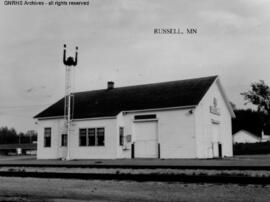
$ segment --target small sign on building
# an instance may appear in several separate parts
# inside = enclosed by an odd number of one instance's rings
[[[210,113],[217,115],[220,115],[220,109],[217,107],[218,103],[217,105],[217,100],[214,96],[213,102],[213,106],[210,106]]]

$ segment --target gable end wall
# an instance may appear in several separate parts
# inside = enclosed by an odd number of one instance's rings
[[[219,88],[216,80],[209,89],[199,104],[196,108],[195,113],[195,119],[196,125],[195,132],[196,130],[197,153],[197,158],[213,158],[213,136],[212,138],[213,131],[213,127],[218,127],[219,140],[222,145],[222,157],[226,156],[228,157],[233,155],[232,144],[232,135],[231,116],[230,112],[227,106]],[[213,102],[214,96],[217,100],[217,106],[220,111],[220,115],[215,115],[217,114],[210,113],[210,106],[213,106]],[[213,125],[216,124],[216,126]]]

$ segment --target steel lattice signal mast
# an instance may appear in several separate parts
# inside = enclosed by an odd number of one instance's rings
[[[71,124],[73,116],[71,113],[72,91],[72,84],[71,80],[72,66],[76,67],[75,66],[77,65],[78,57],[78,47],[76,47],[76,49],[75,58],[71,57],[66,58],[66,44],[64,44],[63,58],[63,62],[65,66],[65,90],[64,109],[64,116],[65,132],[67,135],[67,151],[66,160],[70,160],[71,159],[70,154],[70,142],[71,128]],[[74,104],[74,99],[73,101],[73,106]]]

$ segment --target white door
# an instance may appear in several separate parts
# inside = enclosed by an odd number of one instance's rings
[[[157,158],[158,156],[158,150],[157,131],[157,124],[156,120],[151,122],[136,122],[134,123],[135,137],[135,139],[136,137],[134,151],[135,149],[135,158]]]

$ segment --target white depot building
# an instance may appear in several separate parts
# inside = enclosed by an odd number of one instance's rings
[[[65,134],[64,113],[64,98],[60,100],[34,117],[38,120],[38,142],[37,159],[52,159],[65,158],[69,149],[70,159],[108,159],[131,158],[160,158],[164,159],[181,158],[210,158],[232,156],[232,141],[231,118],[235,116],[233,111],[217,76],[149,84],[115,88],[113,82],[108,82],[107,89],[73,93],[73,110],[70,138]]]

